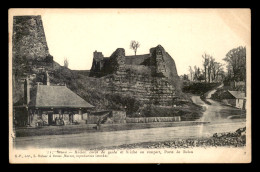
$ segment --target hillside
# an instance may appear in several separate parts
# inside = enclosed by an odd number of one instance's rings
[[[164,69],[154,67],[140,66],[122,64],[126,66],[120,72],[122,65],[120,59],[124,53],[124,49],[119,49],[112,54],[112,72],[100,78],[88,77],[91,71],[85,70],[71,70],[58,64],[49,53],[42,23],[40,16],[19,16],[14,17],[13,48],[13,103],[23,99],[24,87],[24,80],[29,76],[32,86],[38,83],[46,84],[46,71],[49,73],[51,85],[59,85],[64,84],[74,92],[91,104],[95,106],[97,110],[123,110],[127,112],[127,116],[174,116],[178,115],[182,116],[182,120],[186,120],[199,117],[201,114],[202,108],[193,104],[187,96],[181,92],[180,85],[176,68],[175,63],[169,55],[163,50],[165,58],[166,66],[161,65]],[[147,92],[152,83],[154,93],[151,97]],[[157,70],[165,70],[164,77],[157,75]],[[124,76],[122,82],[113,82],[121,76]],[[170,96],[167,95],[169,91],[174,91],[174,94]],[[156,71],[156,77],[152,76],[155,69]],[[158,51],[162,48],[159,45]],[[130,81],[135,79],[135,83]],[[161,103],[166,103],[162,107]],[[131,82],[130,86],[127,82]],[[170,81],[170,85],[166,84]],[[169,70],[172,66],[174,68]]]
[[[202,108],[184,99],[176,99],[174,103],[175,103],[176,107],[165,107],[147,104],[130,95],[126,95],[111,93],[107,91],[108,87],[105,86],[106,81],[106,77],[101,78],[97,78],[89,77],[79,71],[79,72],[75,71],[62,67],[55,71],[53,75],[51,75],[51,83],[55,84],[62,83],[66,83],[67,87],[76,93],[88,102],[95,106],[97,110],[127,110],[127,116],[132,117],[155,116],[175,116],[179,115],[182,116],[182,120],[190,120],[195,119],[201,116],[202,112]]]

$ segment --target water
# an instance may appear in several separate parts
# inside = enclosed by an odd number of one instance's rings
[[[245,122],[233,122],[231,123],[220,123],[208,124],[193,126],[172,127],[162,128],[143,129],[135,130],[128,130],[108,132],[104,132],[88,133],[78,134],[59,136],[41,136],[25,138],[16,138],[16,144],[17,148],[35,147],[42,148],[50,148],[48,147],[57,148],[82,148],[91,149],[95,148],[112,146],[116,146],[124,144],[128,144],[144,142],[148,142],[165,141],[173,139],[182,138],[207,137],[212,135],[217,132],[233,132],[240,128],[245,126]]]
[[[155,128],[132,130],[115,131],[107,132],[81,133],[82,134],[61,135],[39,136],[32,137],[16,138],[15,143],[16,147],[24,149],[28,147],[39,148],[70,148],[91,149],[103,147],[118,146],[124,144],[129,144],[145,142],[151,142],[166,141],[174,139],[183,138],[187,138],[210,137],[215,133],[228,132],[233,132],[240,128],[245,127],[245,121],[230,119],[229,120],[229,116],[234,115],[238,115],[240,111],[228,106],[223,106],[217,102],[212,100],[207,99],[213,105],[207,105],[201,100],[199,96],[193,96],[192,99],[195,103],[200,105],[204,107],[205,111],[202,117],[199,121],[206,121],[211,123],[192,126],[169,127],[165,128]]]

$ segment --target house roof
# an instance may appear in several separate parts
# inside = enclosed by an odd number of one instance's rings
[[[66,108],[64,107],[71,108],[90,108],[94,107],[65,86],[52,86],[42,85],[38,85],[33,91],[32,89],[31,99],[29,103],[29,107],[43,107],[62,108]]]
[[[244,99],[245,97],[245,93],[240,91],[228,91],[230,94],[236,98],[240,99]]]

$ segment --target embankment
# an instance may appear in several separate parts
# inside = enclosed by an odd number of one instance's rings
[[[149,142],[133,144],[129,144],[118,146],[110,147],[106,149],[126,149],[143,148],[147,149],[166,148],[183,148],[204,147],[244,147],[246,144],[246,127],[243,128],[240,128],[234,132],[218,133],[213,134],[212,137],[206,138],[199,138],[183,139],[179,139],[162,142]]]

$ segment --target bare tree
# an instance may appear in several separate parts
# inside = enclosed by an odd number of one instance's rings
[[[214,62],[212,68],[212,79],[213,81],[217,81],[218,79],[218,75],[220,74],[221,70],[223,70],[222,66],[224,65],[218,62]]]
[[[190,77],[190,81],[193,81],[194,77],[194,72],[191,66],[189,66]]]
[[[209,59],[210,55],[209,55],[205,53],[204,52],[204,56],[203,54],[202,56],[204,60],[203,63],[205,74],[204,72],[205,76],[205,82],[207,82],[207,68],[209,64]]]
[[[209,60],[208,71],[208,78],[209,84],[212,80],[212,68],[214,67],[215,59],[211,56],[209,56]]]
[[[194,80],[196,80],[197,81],[200,75],[200,71],[201,73],[199,66],[198,68],[195,64],[194,69]]]
[[[64,61],[64,67],[68,68],[69,64],[69,62],[67,58],[65,58]]]
[[[133,49],[136,56],[137,49],[140,47],[140,43],[137,41],[132,40],[130,44],[130,49]]]

